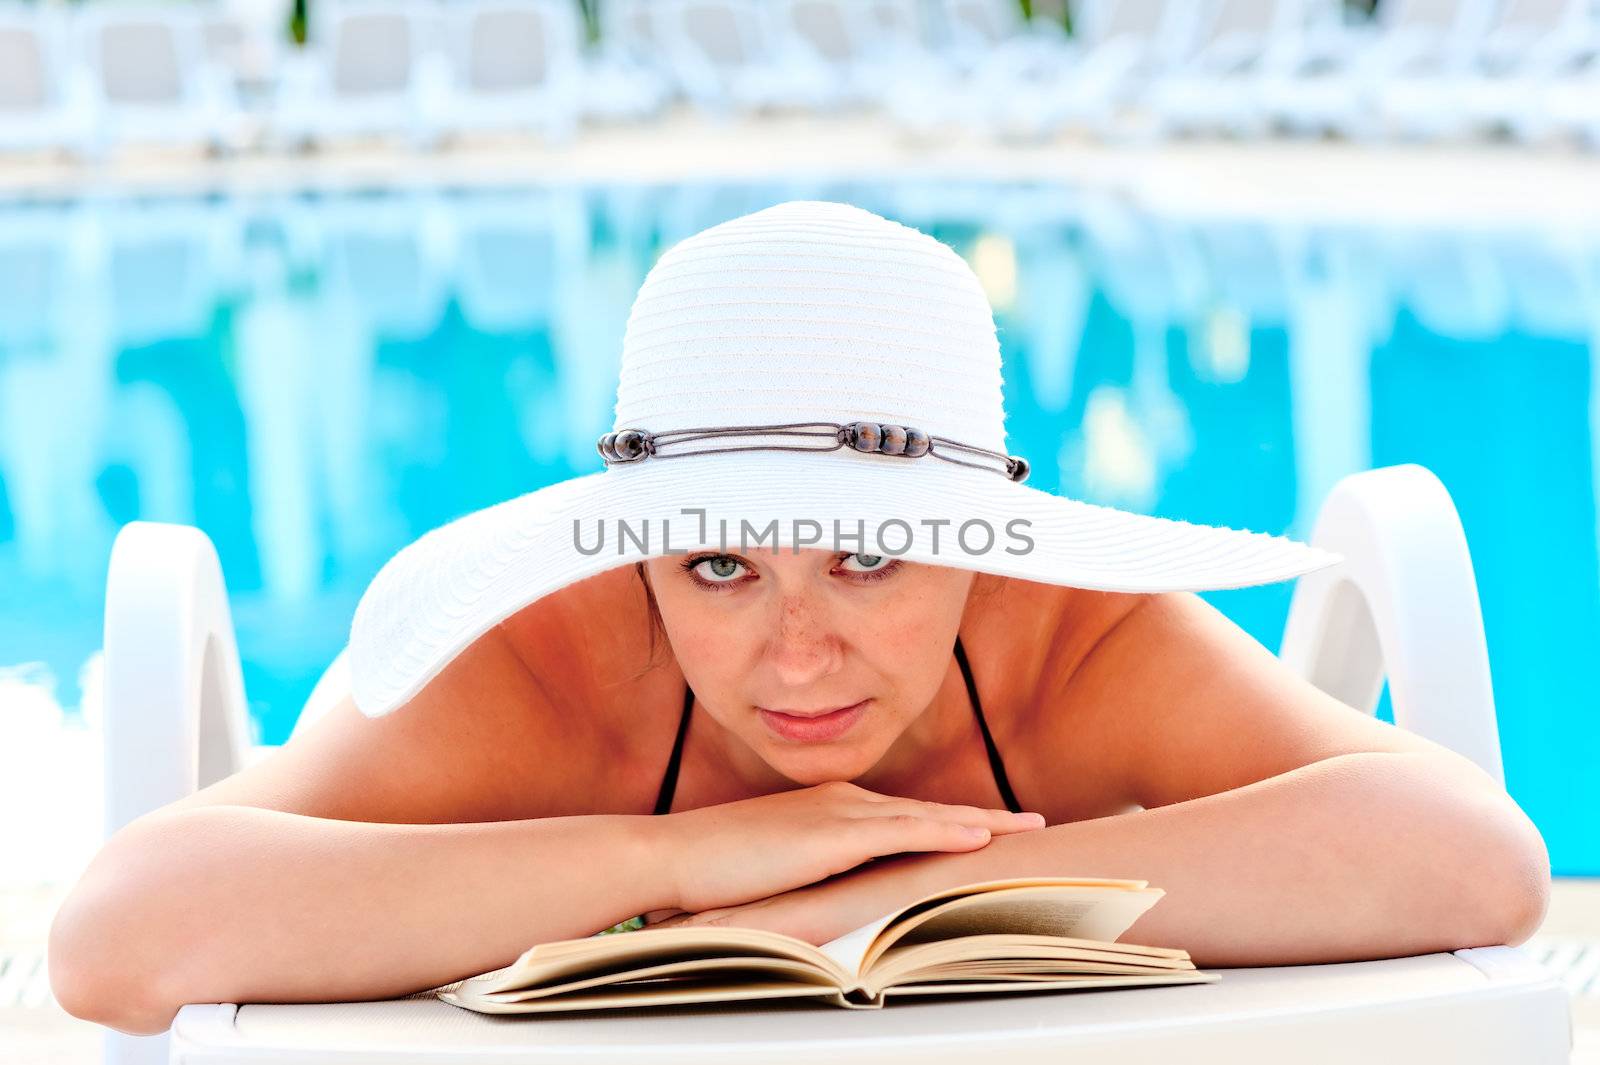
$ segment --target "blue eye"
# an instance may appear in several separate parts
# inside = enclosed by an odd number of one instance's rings
[[[725,585],[735,583],[739,571],[745,565],[734,557],[727,555],[703,555],[687,559],[682,565],[696,581],[706,585]]]
[[[863,580],[880,580],[898,570],[902,564],[901,560],[884,556],[861,553],[855,553],[844,557],[841,561],[847,563],[853,560],[858,560],[870,567],[866,569],[847,569],[844,571]]]

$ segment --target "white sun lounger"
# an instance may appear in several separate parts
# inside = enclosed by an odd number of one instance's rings
[[[1178,1059],[1241,1062],[1449,1061],[1455,1065],[1559,1065],[1571,1055],[1570,1003],[1562,985],[1518,948],[1499,946],[1354,963],[1225,969],[1219,983],[1178,988],[982,997],[858,1012],[733,1004],[508,1022],[452,1007],[424,992],[402,999],[352,1004],[187,1004],[163,1037],[108,1036],[108,1051],[119,1065],[170,1059],[187,1065],[304,1065],[334,1061],[381,1061],[395,1065],[557,1062],[956,1062],[991,1055],[1008,1061],[1167,1065]],[[1387,674],[1397,724],[1444,744],[1503,780],[1487,653],[1472,566],[1458,516],[1444,486],[1423,467],[1405,464],[1346,476],[1330,492],[1309,539],[1346,555],[1345,563],[1299,579],[1279,655],[1297,672],[1365,714],[1372,712]],[[107,592],[105,646],[107,831],[225,776],[255,757],[226,596],[215,551],[203,533],[188,527],[134,521],[123,528],[112,551]],[[342,653],[322,676],[297,729],[347,692]]]
[[[61,11],[34,4],[0,3],[0,152],[61,151],[82,157],[91,154],[94,113],[92,89],[82,64],[76,61],[69,43],[66,20]]]
[[[1318,30],[1307,33],[1262,83],[1263,105],[1275,122],[1293,133],[1335,133],[1358,139],[1371,139],[1383,132],[1376,98],[1390,80],[1419,73],[1428,77],[1447,76],[1469,67],[1490,26],[1497,0],[1388,0],[1377,9],[1374,24],[1336,29],[1326,18],[1317,20]]]
[[[230,147],[230,128],[238,113],[238,103],[228,74],[210,60],[205,44],[205,8],[141,3],[97,5],[78,13],[75,23],[76,42],[89,73],[95,119],[95,145],[100,150],[128,143],[194,147],[218,152]]]
[[[1219,131],[1238,136],[1260,137],[1268,132],[1268,121],[1261,102],[1262,76],[1286,62],[1297,41],[1312,27],[1314,0],[1205,0],[1199,6],[1198,23],[1193,51],[1168,69],[1157,73],[1139,99],[1161,136],[1202,131]]]
[[[1405,136],[1431,139],[1484,133],[1503,126],[1529,137],[1549,128],[1561,118],[1552,113],[1542,91],[1597,51],[1600,20],[1590,0],[1501,0],[1481,41],[1462,65],[1443,70],[1399,71],[1377,87],[1374,104],[1387,132]],[[1592,104],[1594,115],[1600,116],[1599,102]]]
[[[1071,45],[1035,35],[1000,49],[973,71],[970,92],[981,105],[974,123],[1001,137],[1038,138],[1071,126],[1101,137],[1113,137],[1131,128],[1124,119],[1151,80],[1172,69],[1192,53],[1204,4],[1195,0],[1083,0],[1075,6],[1076,30]]]
[[[583,75],[584,86],[580,99],[581,115],[602,120],[638,120],[658,115],[674,97],[676,88],[658,44],[653,0],[608,0],[599,7],[600,40],[585,56]]]
[[[955,72],[950,62],[927,48],[922,13],[915,0],[776,0],[773,15],[782,34],[791,42],[790,47],[805,52],[810,63],[827,70],[839,87],[836,102],[853,105],[879,105],[891,87],[906,80],[925,87],[952,77]]]
[[[823,111],[837,106],[844,100],[840,85],[809,49],[797,45],[767,5],[753,0],[655,0],[652,23],[663,54],[683,96],[708,114],[722,119],[734,114],[781,110]]]
[[[443,131],[452,134],[490,130],[536,132],[553,142],[569,142],[576,131],[582,68],[582,29],[575,6],[565,0],[458,0],[443,7],[444,35],[452,75],[439,118]]]
[[[1594,147],[1600,147],[1600,8],[1583,0],[1510,0],[1519,15],[1532,16],[1501,36],[1506,54],[1498,58],[1491,52],[1484,60],[1481,71],[1461,85],[1459,110],[1481,129],[1503,128],[1519,141],[1532,142],[1559,136],[1576,137]],[[1546,6],[1559,3],[1564,9],[1552,21]]]
[[[425,0],[327,0],[312,4],[309,38],[303,53],[284,60],[272,121],[275,139],[298,147],[351,137],[397,137],[421,149],[435,145],[449,89],[449,60],[440,47],[439,8]]]

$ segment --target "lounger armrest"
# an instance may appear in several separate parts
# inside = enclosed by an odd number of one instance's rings
[[[1504,779],[1486,643],[1473,567],[1458,513],[1444,485],[1425,467],[1409,463],[1349,475],[1336,484],[1321,509],[1310,542],[1344,555],[1344,563],[1300,577],[1291,605],[1279,657],[1321,689],[1361,711],[1373,713],[1387,674],[1396,724],[1464,755],[1502,783]]]
[[[253,741],[236,644],[218,558],[210,540],[199,529],[181,525],[136,521],[124,526],[113,545],[107,583],[104,640],[105,831],[108,836],[132,820],[221,779],[246,764]]]

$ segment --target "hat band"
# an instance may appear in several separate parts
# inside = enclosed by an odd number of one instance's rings
[[[756,426],[728,426],[691,428],[655,433],[635,427],[605,433],[597,440],[597,448],[607,466],[635,463],[648,458],[668,458],[742,451],[832,451],[848,445],[856,451],[908,458],[932,457],[948,462],[998,473],[1019,484],[1027,478],[1030,468],[1026,459],[936,436],[912,427],[859,421],[848,423],[811,422]],[[762,444],[698,449],[688,451],[660,450],[698,440],[767,435],[806,437],[820,442],[807,445]],[[999,466],[957,458],[944,452],[949,449],[998,460]]]

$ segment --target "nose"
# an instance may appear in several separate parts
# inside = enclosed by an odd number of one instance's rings
[[[824,604],[804,593],[783,595],[778,601],[774,635],[770,641],[768,658],[780,683],[797,691],[801,690],[832,674],[840,668],[843,658],[842,642]]]

